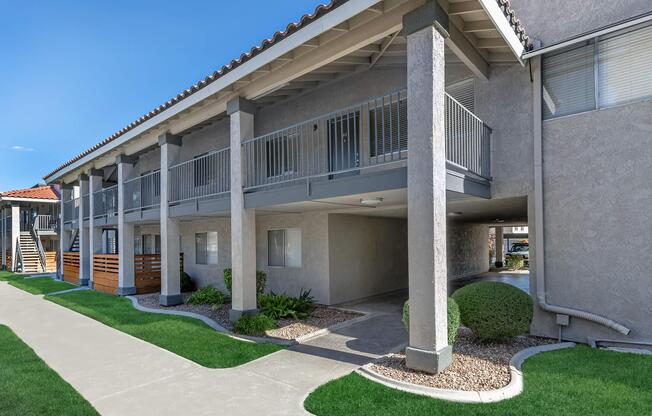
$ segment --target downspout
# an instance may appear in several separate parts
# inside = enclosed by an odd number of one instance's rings
[[[537,56],[530,59],[529,64],[535,66],[533,73],[533,112],[534,120],[533,124],[534,136],[534,194],[535,216],[535,251],[536,295],[538,305],[545,311],[558,314],[567,315],[599,324],[612,329],[624,335],[630,334],[630,329],[608,318],[586,311],[551,304],[547,302],[545,282],[544,233],[543,186],[542,110],[541,83],[541,57]]]

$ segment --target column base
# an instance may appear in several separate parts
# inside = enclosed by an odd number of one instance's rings
[[[498,268],[502,268],[503,266],[503,262],[501,261],[496,261],[495,263],[495,267]]]
[[[120,296],[124,296],[135,295],[136,293],[136,287],[118,287],[117,291],[117,295]]]
[[[83,279],[80,279],[79,282],[79,286],[89,286],[89,279],[87,278]]]
[[[161,294],[159,298],[160,305],[165,306],[172,306],[179,305],[183,303],[183,299],[181,294],[171,295],[167,295]]]
[[[450,345],[437,351],[426,350],[410,347],[406,347],[406,363],[408,368],[435,374],[439,373],[448,367],[452,362],[452,348]]]
[[[244,310],[244,311],[232,309],[229,312],[229,318],[232,323],[238,320],[240,317],[248,315],[255,315],[258,313],[258,309],[256,309]]]

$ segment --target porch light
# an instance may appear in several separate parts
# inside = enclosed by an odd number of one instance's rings
[[[370,206],[376,206],[382,203],[384,199],[385,198],[379,197],[375,197],[377,198],[370,198],[360,199],[360,203],[363,205]]]
[[[463,212],[455,211],[451,212],[447,212],[449,213],[447,215],[451,217],[459,216],[463,215]]]

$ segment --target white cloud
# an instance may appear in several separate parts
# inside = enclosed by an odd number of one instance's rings
[[[19,145],[15,145],[11,147],[11,149],[17,151],[30,152],[35,150],[34,148],[21,146]]]

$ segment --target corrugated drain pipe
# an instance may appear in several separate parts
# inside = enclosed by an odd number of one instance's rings
[[[540,55],[530,59],[529,65],[533,65],[536,67],[532,74],[534,92],[533,96],[534,134],[534,193],[535,215],[535,266],[537,290],[537,302],[542,309],[549,312],[570,316],[596,323],[612,329],[624,335],[630,334],[630,329],[608,318],[586,311],[551,304],[547,302],[545,285],[544,248],[544,228],[543,193],[543,159],[542,136],[542,112]]]

